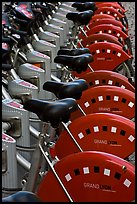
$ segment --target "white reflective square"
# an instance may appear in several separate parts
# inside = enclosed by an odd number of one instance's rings
[[[81,140],[84,136],[82,132],[78,134],[78,135]]]
[[[95,83],[96,85],[99,84],[99,80],[95,80]]]
[[[110,81],[109,79],[108,84],[112,85],[113,81],[111,79]]]
[[[130,186],[131,182],[132,181],[130,181],[127,179],[126,179],[123,184],[128,187]]]
[[[121,88],[125,89],[125,86],[123,85],[122,84]]]
[[[128,137],[128,139],[131,143],[132,142],[134,141],[135,137],[131,135]]]
[[[121,53],[118,53],[117,56],[120,57],[121,55]]]
[[[109,49],[107,49],[107,53],[110,53],[112,51]]]
[[[100,50],[96,50],[96,53],[100,53]]]
[[[114,96],[114,101],[118,101],[119,97],[118,96]]]
[[[87,102],[85,103],[84,104],[86,108],[90,106],[91,105]]]
[[[111,132],[116,133],[117,129],[116,127],[111,127]]]
[[[93,126],[94,132],[99,132],[99,128],[100,127],[96,126],[94,128]]]
[[[89,174],[89,167],[84,167],[83,170],[84,174]]]
[[[109,30],[108,29],[108,33],[111,33],[113,31]]]
[[[117,33],[117,36],[120,37],[120,33]]]
[[[66,174],[68,175],[65,175],[66,180],[69,181],[73,178],[69,175],[71,174]]]
[[[103,96],[98,96],[98,100],[101,101],[103,101]]]
[[[110,176],[110,169],[104,169],[104,175]]]
[[[132,108],[134,105],[134,103],[133,102],[129,102],[128,106]]]

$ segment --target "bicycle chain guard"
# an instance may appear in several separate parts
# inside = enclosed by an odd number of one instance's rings
[[[73,136],[84,152],[85,151],[99,151],[113,154],[122,158],[125,159],[135,151],[135,123],[124,117],[115,114],[105,113],[95,113],[93,114],[89,114],[89,115],[78,118],[71,123],[68,127]],[[58,158],[61,159],[66,156],[80,151],[73,140],[69,134],[65,129],[64,131],[62,131],[55,145],[55,152]]]
[[[68,156],[64,158],[55,164],[54,167],[59,177],[63,183],[67,191],[71,197],[74,202],[118,202],[123,201],[129,202],[134,200],[135,192],[134,166],[122,159],[111,154],[107,154],[102,152],[90,151],[86,151],[88,152],[76,153]],[[69,202],[69,200],[65,194],[62,188],[59,184],[52,171],[50,170],[45,176],[39,186],[37,192],[38,197],[43,201],[48,202]]]

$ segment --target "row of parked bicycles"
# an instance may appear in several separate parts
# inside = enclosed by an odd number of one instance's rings
[[[135,103],[135,70],[132,64],[133,59],[132,46],[128,31],[129,27],[125,9],[121,2],[5,2],[2,13],[2,202],[133,202],[135,198]]]

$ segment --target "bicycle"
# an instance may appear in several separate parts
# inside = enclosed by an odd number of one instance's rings
[[[47,152],[47,150],[42,150],[42,146],[39,142],[39,146],[45,158],[50,166],[51,170],[46,174],[40,186],[37,191],[37,195],[45,201],[51,200],[54,201],[58,201],[56,200],[62,201],[61,197],[63,196],[63,200],[68,201],[74,202],[76,200],[75,199],[80,201],[83,200],[90,201],[91,191],[89,195],[89,191],[80,185],[82,184],[81,182],[77,185],[78,181],[84,181],[84,179],[89,180],[91,174],[90,173],[90,168],[91,163],[94,165],[94,162],[97,164],[96,168],[94,167],[94,172],[100,172],[98,167],[102,164],[101,163],[96,161],[91,162],[90,157],[89,155],[93,156],[95,160],[98,158],[99,160],[104,157],[109,158],[112,156],[115,161],[118,159],[120,163],[124,161],[127,166],[129,164],[125,161],[115,156],[108,154],[100,152],[92,151],[87,152],[75,153],[73,156],[72,154],[62,160],[57,162],[55,165],[55,170],[54,168],[51,164],[49,160],[50,155]],[[28,111],[32,111],[32,110],[38,114],[40,118],[43,118],[43,120],[47,120],[42,116],[44,113],[42,109],[42,111],[34,109],[35,108],[31,105],[34,104],[36,108],[39,102],[40,105],[42,103],[44,108],[44,102],[34,100],[28,101],[27,101],[24,107],[30,110]],[[60,183],[63,190],[60,189],[58,184],[59,180],[57,176],[56,175],[56,170],[57,172],[63,180],[63,184],[69,188],[69,190],[67,193],[63,187],[62,183]],[[103,188],[107,188],[108,191],[105,191],[106,194],[109,194],[113,188],[107,185],[106,187],[101,187]],[[109,167],[108,169],[104,170],[104,175],[107,175],[109,180],[110,171]],[[77,195],[77,192],[73,190],[78,188],[79,185],[81,186],[82,187],[82,191],[80,190],[79,188],[79,192]],[[100,197],[92,196],[92,199],[95,201],[100,200]],[[47,193],[47,194],[41,190],[48,186]],[[103,199],[101,195],[101,200],[109,200],[108,196],[103,197]],[[98,181],[96,174],[94,174],[94,185],[96,182],[96,178]],[[96,192],[101,194],[102,196],[105,192],[101,190],[101,191]],[[115,163],[111,163],[111,160],[107,159],[106,163],[110,161],[110,165],[112,165]],[[72,179],[71,175],[74,169],[74,178]],[[72,183],[68,181],[71,181],[75,183],[75,185],[76,186],[72,187]],[[79,175],[82,179],[78,180],[76,175]],[[83,175],[80,169],[83,168],[83,170],[84,174]],[[57,194],[55,193],[53,189],[55,187]],[[81,161],[79,165],[77,163],[77,158],[79,162],[80,161]],[[113,196],[114,200],[117,199],[116,196]],[[95,194],[96,190],[96,189],[92,189]],[[85,194],[86,193],[84,197],[83,196],[83,190]],[[105,168],[106,166],[104,163],[103,167]],[[60,173],[59,169],[63,169]],[[66,177],[63,177],[67,179],[63,179],[62,175]],[[118,199],[122,199],[121,195]],[[56,176],[55,180],[53,180],[55,175]],[[55,196],[53,198],[53,191]],[[121,166],[119,170],[123,168]],[[56,181],[56,177],[58,181],[57,183]],[[50,182],[52,182],[52,183],[50,187]],[[97,189],[99,189],[99,183]],[[106,176],[104,179],[105,179],[106,182]],[[99,157],[95,157],[98,155]],[[64,170],[64,166],[65,164],[65,168]],[[50,188],[52,185],[52,189]],[[128,184],[130,183],[129,181]]]

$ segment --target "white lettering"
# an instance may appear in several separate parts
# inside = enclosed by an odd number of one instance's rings
[[[99,111],[109,111],[110,113],[110,108],[105,107],[107,108],[103,107],[99,107]]]
[[[94,143],[97,144],[107,144],[107,140],[102,140],[94,139]]]
[[[99,184],[86,183],[84,183],[84,187],[87,188],[94,188],[99,189]]]

